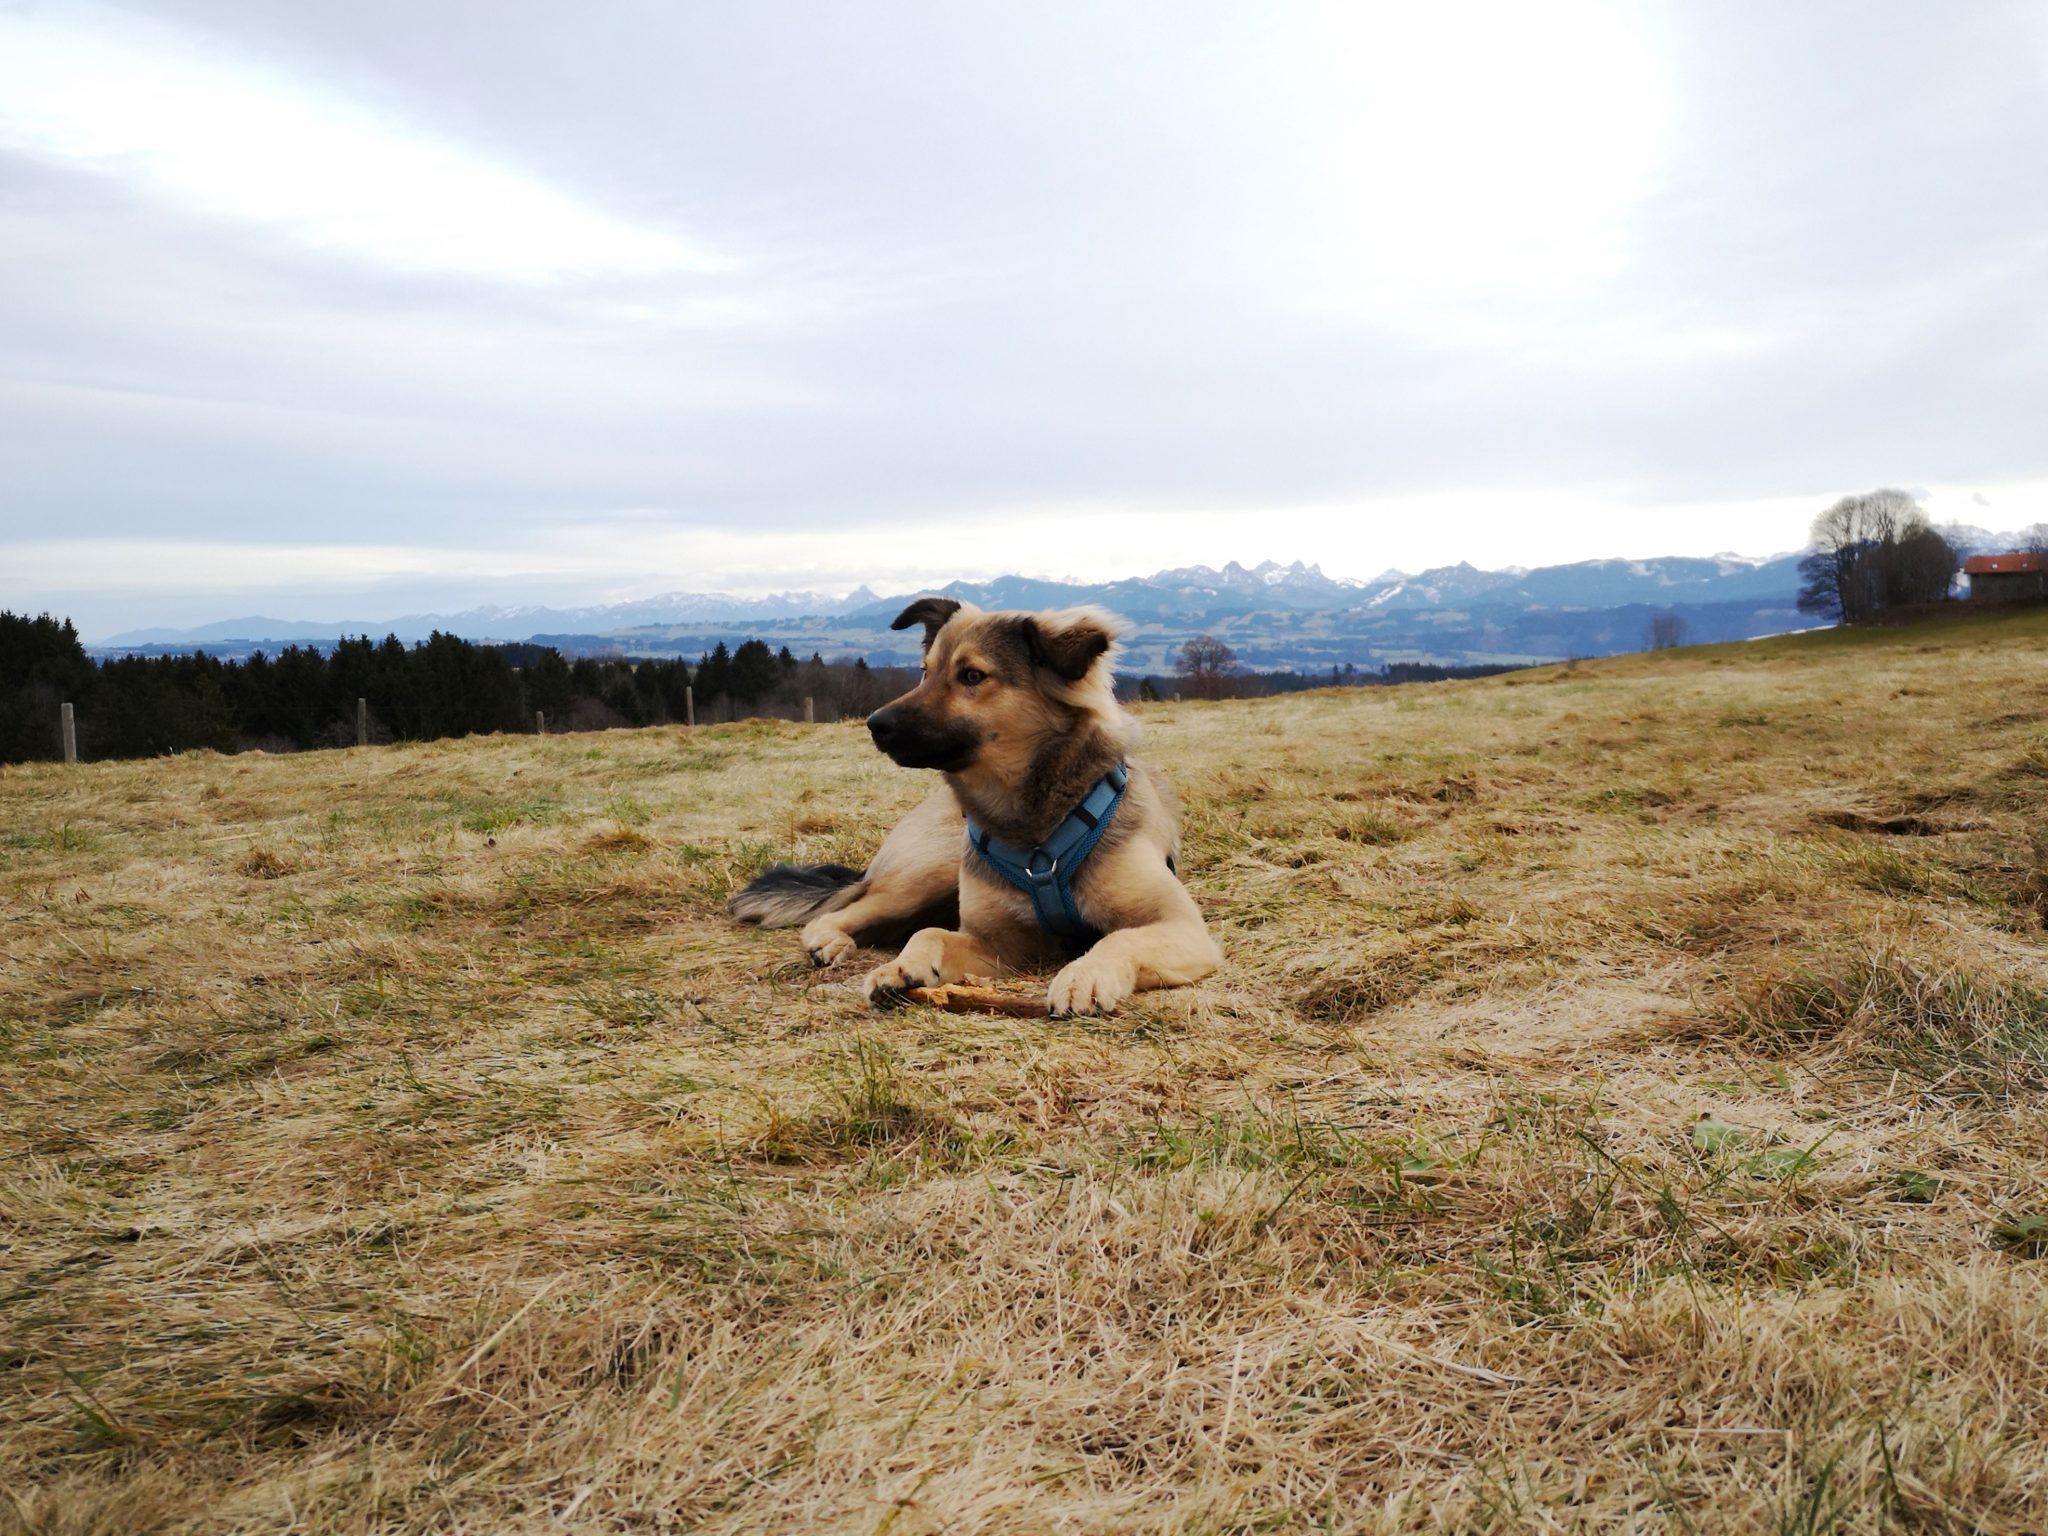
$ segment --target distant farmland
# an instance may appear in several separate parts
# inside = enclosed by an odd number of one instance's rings
[[[859,861],[929,783],[880,759],[857,726],[770,723],[0,769],[0,1532],[724,1531],[2042,1531],[2048,1508],[2048,613],[1663,652],[1459,683],[1142,708],[1149,753],[1187,800],[1186,873],[1229,957],[1216,980],[1097,1020],[1027,1021],[867,1009],[844,974],[813,974],[791,937],[730,928],[722,899],[767,859]]]

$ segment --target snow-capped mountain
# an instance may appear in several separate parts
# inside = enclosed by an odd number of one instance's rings
[[[1797,627],[1798,554],[1591,560],[1547,567],[1482,570],[1466,562],[1412,573],[1389,569],[1368,580],[1333,577],[1307,562],[1183,566],[1100,584],[1014,575],[948,584],[935,591],[986,609],[1038,609],[1094,602],[1122,615],[1136,627],[1126,650],[1132,665],[1166,667],[1182,640],[1200,632],[1224,637],[1248,666],[1313,668],[1390,659],[1506,661],[1600,654],[1639,647],[1649,615],[1676,613],[1693,639],[1731,639]],[[917,590],[881,596],[864,587],[841,596],[805,590],[755,598],[687,592],[586,607],[498,606],[385,620],[324,623],[246,617],[189,630],[144,630],[116,637],[101,648],[276,648],[288,643],[329,643],[347,633],[417,640],[438,629],[476,640],[537,640],[569,651],[696,656],[717,644],[758,636],[800,652],[899,661],[915,657],[915,641],[888,628]],[[1955,526],[1945,531],[1966,551],[2016,547],[2019,536]]]
[[[933,591],[989,609],[1101,604],[1139,624],[1186,630],[1245,625],[1266,614],[1283,630],[1312,615],[1382,616],[1482,612],[1496,625],[1507,612],[1577,612],[1638,607],[1732,604],[1788,610],[1798,587],[1798,553],[1757,557],[1725,553],[1713,556],[1591,560],[1545,567],[1481,570],[1466,562],[1413,573],[1390,569],[1368,580],[1335,577],[1304,561],[1167,568],[1147,575],[1099,583],[1011,575],[980,582],[955,581]],[[251,616],[185,629],[141,629],[110,637],[99,649],[329,642],[352,633],[420,640],[437,629],[475,640],[513,641],[542,637],[626,648],[771,627],[791,634],[886,635],[888,623],[915,592],[880,595],[864,586],[842,595],[803,590],[750,598],[715,592],[680,592],[585,607],[499,605],[378,620],[303,621]],[[2020,547],[2026,536],[1952,523],[1942,530],[1965,554]]]
[[[1317,598],[1345,599],[1359,592],[1366,584],[1355,579],[1327,577],[1318,565],[1297,560],[1285,566],[1269,560],[1249,569],[1234,560],[1219,570],[1201,565],[1165,570],[1137,580],[1136,584],[1181,592],[1227,593],[1270,597],[1297,607]]]
[[[2032,542],[2048,534],[2048,524],[2040,524],[2014,532],[1995,533],[1976,526],[1955,522],[1941,526],[1939,531],[1965,556],[1982,553],[2010,552],[2032,547]]]
[[[538,633],[603,633],[646,626],[835,615],[875,601],[875,594],[863,586],[841,597],[817,592],[792,592],[751,599],[722,593],[678,592],[608,604],[569,608],[534,605],[488,605],[452,613],[411,614],[383,620],[300,621],[254,616],[221,621],[189,629],[138,629],[108,638],[102,648],[221,643],[255,640],[284,642],[331,641],[346,634],[395,635],[403,641],[421,640],[438,630],[474,640],[517,641]]]
[[[1707,559],[1605,560],[1527,570],[1515,567],[1485,572],[1465,562],[1412,574],[1391,570],[1369,581],[1332,577],[1308,563],[1180,567],[1101,584],[1010,575],[983,582],[956,581],[935,590],[984,608],[1038,608],[1097,602],[1140,624],[1211,624],[1266,613],[1288,615],[1504,606],[1582,608],[1641,602],[1736,601],[1789,596],[1796,586],[1793,556],[1760,561],[1725,556]],[[318,643],[350,634],[393,635],[410,642],[438,630],[477,640],[511,641],[543,636],[635,642],[814,619],[854,631],[882,631],[914,592],[881,597],[864,586],[842,596],[806,590],[755,598],[689,591],[592,606],[491,605],[450,613],[410,614],[383,620],[303,621],[251,616],[187,629],[144,629],[111,637],[103,648],[225,644],[233,642]]]

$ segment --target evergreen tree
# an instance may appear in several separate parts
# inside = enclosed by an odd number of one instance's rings
[[[720,639],[709,654],[701,659],[697,671],[696,691],[700,704],[708,705],[721,694],[729,695],[733,692],[732,657],[724,641]]]
[[[416,669],[411,665],[412,653],[393,635],[388,634],[374,652],[376,688],[367,696],[398,739],[421,739],[424,735]]]
[[[71,622],[44,614],[34,618],[0,610],[0,761],[52,760],[61,756],[60,705],[72,701],[83,737],[98,679]]]
[[[546,647],[522,672],[525,713],[543,712],[550,722],[567,723],[574,694],[571,668],[556,648]]]
[[[256,744],[304,749],[354,744],[357,699],[368,701],[374,734],[381,739],[420,739],[530,728],[536,708],[567,723],[581,697],[634,724],[682,718],[692,673],[682,660],[580,659],[572,666],[551,646],[480,646],[442,631],[409,648],[390,635],[374,646],[367,635],[342,639],[331,653],[296,643],[273,655],[257,652],[237,664],[202,654],[119,658],[96,667],[67,621],[0,612],[0,762],[59,756],[59,704],[74,704],[82,757],[131,757],[204,747],[228,752]],[[747,666],[772,677],[786,670],[761,642],[749,642]],[[706,667],[731,681],[735,660],[721,645]]]
[[[386,704],[378,687],[378,668],[375,647],[366,635],[340,640],[328,660],[329,688],[345,725],[345,732],[336,745],[352,744],[354,740],[354,701],[359,698],[367,700],[372,718],[373,740],[380,726],[389,734]]]
[[[732,658],[730,691],[736,699],[751,706],[756,704],[772,692],[781,678],[781,670],[774,655],[763,641],[751,639],[739,645]]]
[[[681,722],[687,719],[687,700],[684,692],[690,685],[690,671],[680,658],[660,663],[660,688],[666,718],[673,722]]]
[[[629,724],[637,726],[647,723],[642,696],[636,685],[635,672],[631,665],[619,660],[606,662],[600,669],[604,680],[603,703]]]
[[[638,722],[644,724],[658,723],[667,718],[659,664],[651,660],[644,660],[633,668],[633,688],[638,700]]]

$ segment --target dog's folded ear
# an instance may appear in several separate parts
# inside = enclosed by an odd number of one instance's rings
[[[924,644],[927,651],[941,628],[963,605],[959,602],[948,598],[929,597],[918,600],[910,605],[892,621],[891,629],[899,631],[921,623],[926,630]]]
[[[1036,665],[1044,666],[1068,682],[1080,682],[1098,658],[1104,655],[1123,631],[1117,621],[1099,610],[1086,608],[1028,616],[1023,623],[1023,636]]]

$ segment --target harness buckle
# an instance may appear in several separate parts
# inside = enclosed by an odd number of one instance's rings
[[[1059,870],[1059,858],[1049,854],[1041,847],[1033,850],[1023,866],[1023,872],[1034,886],[1042,889],[1055,884]],[[1047,859],[1049,865],[1043,870],[1033,867],[1041,857]]]

